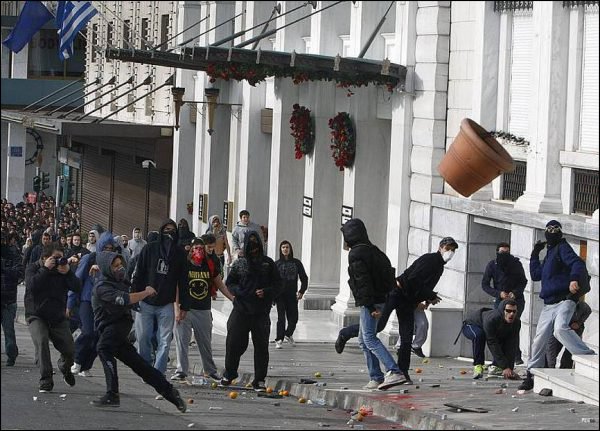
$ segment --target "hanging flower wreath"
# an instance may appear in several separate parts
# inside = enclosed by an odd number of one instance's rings
[[[298,104],[293,104],[293,111],[290,120],[292,135],[295,140],[295,158],[300,159],[311,152],[314,146],[314,140],[315,136],[312,121],[310,114],[310,110],[305,107]]]
[[[344,171],[344,168],[352,166],[354,159],[356,150],[355,133],[349,114],[346,112],[340,112],[333,118],[329,119],[329,128],[332,129],[331,136],[333,145],[329,146],[333,151],[332,156],[335,161],[335,165],[338,166],[340,171]]]

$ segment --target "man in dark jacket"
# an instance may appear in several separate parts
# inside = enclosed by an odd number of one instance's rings
[[[518,305],[514,299],[506,299],[501,301],[496,309],[482,308],[470,314],[464,322],[462,330],[463,335],[473,342],[473,362],[474,366],[473,379],[480,379],[483,375],[483,368],[485,361],[485,348],[486,342],[493,356],[494,363],[502,370],[502,376],[506,379],[517,379],[518,375],[514,371],[514,358],[521,324],[518,315]]]
[[[263,247],[259,234],[253,231],[247,235],[244,251],[244,256],[236,260],[226,281],[227,288],[234,297],[233,308],[227,323],[227,330],[225,364],[225,370],[221,383],[224,387],[230,385],[233,380],[237,378],[240,359],[246,350],[249,342],[248,333],[252,335],[254,350],[254,367],[255,373],[252,385],[256,391],[264,391],[269,361],[269,353],[268,349],[270,328],[270,321],[269,314],[274,300],[279,295],[281,288],[281,281],[279,273],[273,260],[263,254]]]
[[[544,366],[549,337],[553,334],[572,354],[591,355],[596,353],[587,346],[569,325],[579,298],[580,283],[588,282],[587,278],[588,274],[584,263],[562,236],[562,226],[557,220],[551,220],[546,224],[545,235],[547,243],[547,249],[545,259],[540,263],[539,254],[545,248],[546,242],[537,242],[532,252],[530,262],[530,274],[533,281],[541,281],[540,297],[545,302],[538,320],[535,337],[532,346],[530,359],[527,366],[527,377],[518,389],[524,390],[532,390],[534,385],[533,377],[529,370],[533,368],[540,368]]]
[[[35,349],[41,375],[39,388],[40,392],[50,392],[53,388],[53,372],[48,341],[52,341],[54,346],[61,354],[58,362],[58,366],[64,377],[64,381],[70,386],[75,386],[75,379],[70,369],[73,364],[74,354],[74,344],[66,314],[67,291],[79,291],[81,287],[80,281],[70,269],[66,260],[63,256],[63,249],[52,243],[43,248],[41,260],[31,264],[27,267],[25,276],[26,288],[24,301],[25,307],[25,315]]]
[[[494,307],[498,308],[499,304],[505,299],[514,299],[518,307],[517,317],[520,318],[524,310],[525,304],[524,292],[527,282],[523,267],[519,259],[510,254],[510,245],[504,242],[498,244],[496,248],[496,259],[489,262],[485,270],[482,280],[482,288],[486,293],[495,298]],[[515,364],[520,365],[523,363],[519,346],[519,341],[517,340]]]
[[[381,270],[376,261],[377,255],[382,252],[369,241],[368,235],[363,222],[357,218],[348,220],[341,228],[344,239],[344,248],[349,249],[348,262],[349,285],[355,300],[356,306],[360,307],[359,345],[365,356],[369,373],[370,380],[364,389],[376,389],[385,390],[393,386],[406,383],[406,378],[400,373],[400,369],[387,349],[377,337],[377,328],[386,300],[386,295],[392,287],[384,285],[381,281]],[[385,377],[382,372],[380,366],[380,360],[387,370]]]
[[[24,276],[24,268],[22,262],[22,257],[17,248],[8,244],[5,238],[5,234],[2,233],[0,258],[1,264],[1,270],[0,275],[1,283],[1,323],[5,338],[5,352],[7,356],[6,366],[14,366],[18,351],[14,326],[14,322],[16,317],[17,303],[17,287]]]
[[[130,368],[167,400],[173,404],[182,412],[186,412],[186,404],[182,399],[178,391],[168,382],[160,371],[153,367],[138,354],[133,346],[128,340],[128,335],[131,329],[133,321],[130,311],[130,306],[149,297],[156,295],[156,289],[147,285],[143,291],[135,293],[129,293],[129,286],[125,282],[126,270],[124,260],[117,252],[98,252],[96,260],[103,277],[95,286],[93,292],[93,301],[96,328],[99,334],[97,348],[105,373],[107,388],[106,394],[97,400],[91,402],[95,407],[120,406],[119,387],[116,360],[117,358]]]
[[[140,301],[140,309],[136,324],[136,333],[138,344],[138,352],[148,363],[152,363],[151,357],[152,349],[152,339],[156,323],[158,345],[154,365],[164,375],[166,371],[170,346],[173,336],[173,331],[175,319],[174,304],[178,291],[180,306],[178,320],[183,320],[190,307],[187,285],[187,257],[185,252],[178,244],[178,232],[176,223],[169,219],[160,227],[160,240],[148,243],[139,254],[136,271],[133,276],[132,292],[143,292],[148,285],[154,288],[158,294]]]

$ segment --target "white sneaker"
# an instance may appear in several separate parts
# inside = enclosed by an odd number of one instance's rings
[[[86,371],[80,371],[80,372],[76,374],[81,377],[92,377],[92,375],[90,371],[88,370]]]
[[[79,374],[77,373],[81,372],[81,365],[76,363],[74,363],[71,368],[71,373],[75,374]]]
[[[275,344],[275,348],[277,349],[281,349],[282,347],[283,341],[281,340],[276,340]]]
[[[292,336],[285,336],[285,341],[289,343],[293,346],[295,346],[295,342]]]
[[[363,389],[370,390],[374,389],[378,389],[379,386],[382,382],[374,380],[371,380],[367,385],[363,386]]]
[[[392,371],[388,371],[385,376],[384,382],[377,386],[379,390],[385,390],[391,387],[402,384],[406,383],[406,379],[403,374],[399,373],[393,373]]]

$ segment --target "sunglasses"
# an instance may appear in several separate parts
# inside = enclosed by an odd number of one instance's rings
[[[561,232],[561,228],[558,226],[549,226],[544,230],[549,233],[554,233]]]
[[[504,311],[508,314],[513,314],[517,313],[517,310],[513,309],[505,309]]]

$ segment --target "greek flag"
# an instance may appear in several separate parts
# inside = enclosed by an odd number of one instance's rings
[[[16,53],[20,52],[24,46],[28,44],[36,33],[43,27],[45,23],[52,19],[53,15],[41,1],[26,1],[17,22],[9,36],[2,42],[7,48]]]
[[[59,39],[59,58],[63,61],[73,55],[73,42],[78,32],[82,30],[97,12],[96,8],[88,1],[59,1],[56,17]]]

